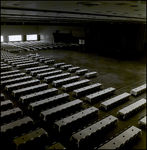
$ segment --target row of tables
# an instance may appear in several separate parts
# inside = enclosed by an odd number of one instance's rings
[[[129,142],[134,138],[142,134],[142,133],[141,129],[138,128],[134,126],[132,126],[130,127],[118,135],[112,139],[110,140],[106,143],[98,148],[98,150],[101,149],[115,149],[122,148],[125,144]]]
[[[1,127],[2,135],[1,133],[2,140],[5,140],[1,143],[9,142],[13,143],[14,146],[15,144],[16,149],[18,149],[22,147],[29,146],[30,148],[30,141],[34,146],[34,141],[36,145],[37,144],[42,145],[42,148],[43,147],[47,145],[48,138],[48,134],[47,133],[43,128],[37,129],[33,120],[33,119],[28,116],[24,116],[24,112],[19,107],[14,105],[11,100],[6,100],[5,95],[1,93],[1,100],[3,100],[1,104]],[[15,93],[14,95],[15,97],[17,93],[18,94],[22,95],[26,93],[26,94],[35,90],[35,86],[37,88],[43,89],[40,86],[44,85],[44,88],[48,88],[48,84],[40,84],[40,80],[36,79],[32,80],[32,76],[27,76],[26,73],[21,73],[20,70],[15,70],[13,71],[2,72],[1,74],[2,76],[1,79],[5,80],[1,82],[1,84],[6,91],[14,91],[11,93]],[[6,52],[4,52],[5,56],[3,55],[4,59],[6,57],[7,59],[7,55],[11,58],[16,57]],[[36,138],[40,141],[36,143]],[[43,146],[42,144],[45,140],[46,142]],[[24,77],[20,77],[20,75],[25,75]],[[24,88],[25,86],[26,90],[25,92]],[[42,92],[45,94],[43,90]],[[47,138],[44,137],[47,136]]]
[[[90,84],[90,80],[86,79],[84,80],[83,80],[71,83],[63,85],[62,84],[62,89],[65,91],[67,91],[75,89],[86,85]]]
[[[143,98],[139,100],[121,109],[117,112],[118,117],[119,116],[123,116],[123,120],[124,119],[133,112],[136,111],[142,107],[146,106],[146,99]]]
[[[21,77],[26,76],[26,73],[16,73],[18,74],[13,74],[5,76],[2,76],[1,79],[3,81],[15,78],[17,78]]]
[[[5,80],[6,81],[1,81],[1,86],[4,87],[7,85],[18,83],[31,80],[32,78],[32,76],[26,76],[22,77],[13,79]]]
[[[21,69],[29,67],[38,66],[39,64],[39,62],[32,62],[30,63],[25,63],[27,64],[23,63],[25,64],[16,65],[16,67],[17,69]]]
[[[1,111],[7,110],[8,109],[13,108],[14,104],[13,105],[12,101],[8,100],[4,100],[6,101],[2,101],[1,104]]]
[[[122,102],[126,100],[129,100],[131,94],[130,94],[126,92],[124,93],[119,95],[105,101],[100,103],[100,107],[105,108],[103,109],[107,110],[115,105],[117,105],[117,104]]]
[[[65,128],[65,132],[69,132],[67,131],[66,130],[67,130],[67,126],[70,126],[72,129],[74,126],[74,125],[72,126],[70,125],[75,123],[76,124],[80,121],[86,119],[84,118],[88,119],[88,117],[91,117],[93,115],[98,115],[99,111],[96,107],[90,107],[84,110],[79,112],[67,117],[57,121],[54,123],[54,127],[58,129],[59,132],[61,132],[62,128],[65,127]]]
[[[48,65],[44,65],[42,66],[29,68],[26,68],[25,71],[26,73],[30,73],[32,71],[43,69],[49,68],[48,67]]]
[[[48,68],[48,69],[42,70],[42,73],[41,73],[41,70],[40,71],[38,70],[38,72],[40,72],[40,73],[37,74],[36,76],[37,78],[42,79],[44,78],[45,81],[45,77],[50,77],[51,76],[57,75],[60,74],[64,72],[62,70],[55,70],[55,68]],[[31,73],[33,73],[31,72]],[[37,71],[36,71],[37,72]],[[43,73],[44,72],[44,73]]]
[[[130,91],[131,95],[137,96],[138,95],[146,90],[146,84],[140,86],[136,88],[135,88]]]
[[[49,121],[54,120],[65,111],[68,112],[68,110],[79,106],[82,105],[82,101],[78,99],[71,101],[67,103],[54,107],[50,109],[44,110],[46,111],[41,111],[40,116],[44,121]]]
[[[19,52],[23,50],[19,47],[18,47],[11,43],[1,43],[1,49],[9,52]]]
[[[87,101],[92,102],[96,100],[106,96],[109,95],[113,94],[115,92],[115,88],[111,87],[106,89],[105,89],[98,92],[94,93],[91,94],[86,96],[85,99],[85,100],[89,100]]]
[[[75,82],[79,80],[81,78],[78,76],[73,76],[71,77],[70,77],[62,79],[56,80],[52,82],[52,85],[56,87],[66,84],[73,82]]]
[[[56,80],[65,78],[71,76],[71,74],[69,73],[64,73],[60,74],[51,76],[44,77],[44,82],[48,83],[53,81]],[[57,72],[59,71],[54,71]]]
[[[52,44],[48,42],[42,41],[26,41],[24,42],[17,42],[1,43],[1,48],[6,51],[10,52],[14,52],[29,51],[36,51],[44,49],[49,49],[58,48],[67,47],[71,47],[67,44],[61,44],[55,43],[57,44]]]
[[[102,89],[102,84],[98,83],[97,83],[95,84],[94,84],[84,87],[74,90],[73,91],[73,95],[75,95],[77,97],[81,95],[90,93],[96,91],[100,89]]]
[[[20,73],[20,70],[15,70],[11,71],[1,72],[1,78],[3,76],[12,75],[18,73]]]
[[[15,97],[21,96],[24,95],[29,94],[36,91],[46,90],[48,88],[48,84],[44,83],[40,84],[28,87],[20,89],[19,89],[12,91],[12,95]]]
[[[28,92],[27,95],[23,95],[25,96],[21,95],[21,97],[19,98],[19,102],[20,101],[23,103],[29,103],[37,100],[38,99],[43,99],[49,96],[55,95],[58,94],[58,89],[54,88],[49,89],[43,90],[41,92],[41,90],[37,92],[34,91],[34,93],[31,92],[30,95]]]
[[[110,125],[115,124],[113,125],[117,125],[118,123],[118,118],[115,117],[111,115],[110,115],[106,117],[105,118],[100,120],[93,124],[87,127],[80,131],[79,131],[71,136],[70,140],[74,142],[77,146],[78,147],[80,147],[81,141],[84,142],[82,141],[88,138],[91,138],[91,135],[98,134],[99,134],[98,132],[106,129],[107,126],[107,128],[109,127],[110,129]]]
[[[12,59],[8,59],[7,63],[13,66],[16,66],[16,63],[19,63],[23,61],[21,60],[25,61],[29,61],[30,60],[23,57],[19,58],[16,59],[14,58]]]
[[[60,101],[60,103],[66,101],[68,98],[69,100],[69,94],[67,93],[61,93],[63,94],[59,94],[48,98],[42,99],[38,101],[30,103],[28,107],[28,109],[32,111],[36,111],[36,110],[41,112],[42,109],[46,109],[46,108],[54,106],[54,105],[59,103]]]
[[[44,110],[46,111],[42,111],[41,110],[40,115],[44,121],[47,121],[51,119],[48,119],[53,117],[54,120],[54,115],[56,119],[56,115],[57,117],[59,113],[61,115],[62,110],[64,113],[65,109],[67,111],[69,108],[70,110],[72,106],[74,110],[75,105],[76,106],[78,106],[82,104],[82,101],[77,103],[74,102],[76,101],[72,101],[73,104],[71,106],[70,102],[54,107],[50,109]],[[61,97],[61,100],[64,96],[59,97],[59,99],[57,98],[58,96],[58,94],[56,98],[56,96],[53,96],[52,98],[46,99],[47,100],[40,100],[40,103],[41,104],[42,101],[44,101],[44,105],[46,105],[46,104],[51,102],[52,101],[53,103],[54,99],[56,99],[54,100],[58,100],[59,101]],[[79,115],[75,115],[75,118],[73,114],[71,118],[71,121],[72,119],[74,122],[74,118],[76,121],[76,117],[78,118],[78,116],[80,117],[80,115]],[[30,109],[34,110],[35,106],[34,108],[30,106],[32,106],[32,103],[29,104]],[[34,102],[34,107],[36,103],[36,105],[36,106],[39,106],[39,105],[37,105],[38,103],[38,101]],[[32,93],[32,95],[34,94],[33,98],[34,97],[36,96],[34,95],[38,93]],[[69,119],[65,120],[68,122],[69,121],[70,123],[70,119]],[[67,99],[69,96],[70,95],[67,95]],[[64,122],[63,120],[66,118],[63,118],[62,121]],[[56,68],[58,68],[60,65],[58,67],[58,64]],[[81,113],[82,116],[82,112],[78,112]],[[102,92],[104,93],[107,91]],[[54,97],[55,98],[53,99],[53,97]],[[67,94],[66,92],[65,94]],[[79,99],[78,101],[80,101]],[[40,107],[42,106],[40,105],[40,106]],[[90,112],[89,110],[88,112]],[[70,118],[70,116],[68,117]]]
[[[36,85],[40,83],[40,80],[36,79],[33,79],[33,80],[21,82],[13,84],[7,85],[5,86],[5,90],[8,91],[12,91],[17,89],[26,88],[27,87]]]
[[[54,70],[56,69],[52,67],[50,68],[39,69],[32,71],[30,71],[30,73],[32,76],[36,76],[37,74],[41,74],[42,76],[48,74],[48,70],[49,72]],[[50,72],[49,75],[51,74]],[[54,74],[53,72],[52,74]],[[61,71],[60,70],[60,72],[61,72]]]

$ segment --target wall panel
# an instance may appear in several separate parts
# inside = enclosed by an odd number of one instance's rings
[[[89,49],[95,52],[100,52],[104,51],[111,52],[112,50],[116,51],[129,52],[143,52],[145,43],[146,31],[146,25],[144,24],[97,24],[97,26],[95,25],[91,25],[87,27],[86,46],[86,50],[88,51]]]
[[[38,26],[36,25],[31,25],[33,26],[29,25],[1,25],[1,35],[7,35],[5,36],[10,35],[20,35],[33,34],[37,34],[38,32]]]
[[[45,40],[51,42],[51,43],[54,42],[53,33],[57,32],[55,31],[58,30],[59,30],[59,33],[70,33],[71,31],[72,35],[72,36],[77,37],[85,37],[85,27],[69,26],[38,26],[38,34],[42,35],[40,37],[41,40]]]

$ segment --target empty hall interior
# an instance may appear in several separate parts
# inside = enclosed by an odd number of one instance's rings
[[[101,1],[1,1],[1,101],[1,149],[21,150],[32,149],[46,150],[51,149],[83,150],[115,149],[119,150],[128,149],[146,149],[146,47],[147,43],[146,28],[146,1],[106,1]]]

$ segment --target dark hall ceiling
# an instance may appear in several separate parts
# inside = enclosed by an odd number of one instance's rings
[[[27,23],[81,23],[85,23],[106,22],[116,22],[123,23],[121,22],[134,23],[145,23],[146,25],[146,1],[1,1],[1,24],[10,24],[15,22],[16,23],[20,22],[24,24]]]

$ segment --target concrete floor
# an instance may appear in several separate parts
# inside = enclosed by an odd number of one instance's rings
[[[94,71],[98,72],[98,76],[90,79],[91,83],[90,84],[98,83],[102,84],[104,89],[109,87],[113,87],[116,88],[115,94],[106,98],[108,99],[124,92],[126,92],[130,93],[130,90],[143,84],[146,83],[146,58],[144,57],[138,58],[134,60],[130,59],[131,60],[126,60],[108,57],[109,56],[100,56],[97,54],[93,54],[76,51],[66,50],[44,50],[40,51],[36,52],[41,56],[48,57],[55,60],[57,62],[55,63],[64,62],[67,64],[71,64],[74,66],[78,66],[82,69],[87,69],[90,71],[88,72]],[[129,118],[125,120],[123,120],[119,118],[119,121],[118,126],[115,127],[104,136],[100,137],[102,139],[96,138],[92,145],[89,144],[89,148],[92,150],[95,146],[99,146],[100,142],[99,141],[103,142],[121,131],[130,125],[135,125],[133,126],[140,127],[136,124],[138,123],[138,118],[146,114],[146,108],[144,107],[143,109]],[[146,92],[145,92],[140,95],[136,97],[132,96],[131,96],[130,100],[108,111],[107,112],[100,109],[99,110],[99,114],[97,118],[93,119],[96,120],[100,119],[108,114],[116,116],[117,111],[121,108],[130,104],[142,98],[146,98]],[[146,149],[146,128],[142,128],[142,137],[135,142],[129,145],[129,149]],[[85,108],[92,106],[99,108],[100,102],[105,100],[107,99],[103,99],[100,101],[97,101],[91,104],[85,101],[84,100],[86,96],[80,97],[78,98],[85,102],[83,106]],[[66,142],[68,141],[65,141],[60,138],[58,138],[59,142],[63,143],[64,146],[71,147]],[[25,56],[31,52],[23,52],[21,53],[17,53],[17,55],[21,55]],[[71,92],[66,92],[70,94],[70,100],[72,100],[77,99],[72,96]],[[91,123],[94,120],[87,120],[87,124]],[[63,92],[59,86],[59,93],[63,93]],[[83,75],[80,79],[84,79]],[[42,62],[41,65],[45,65]],[[73,72],[72,75],[76,75]],[[51,83],[49,86],[52,87]],[[54,65],[49,65],[52,66]],[[56,141],[56,136],[55,139]]]

